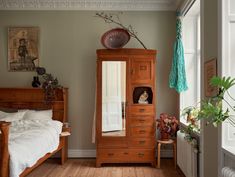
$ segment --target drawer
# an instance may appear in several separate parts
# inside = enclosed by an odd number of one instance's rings
[[[120,148],[126,148],[128,147],[127,143],[128,144],[126,139],[125,137],[121,138],[105,137],[104,137],[100,139],[98,143],[98,147],[101,148],[105,148],[109,149],[109,148],[113,149]]]
[[[130,106],[129,109],[129,114],[132,115],[148,115],[153,116],[155,114],[154,110],[154,106],[152,105],[132,105],[134,106]]]
[[[101,161],[109,163],[109,162],[113,163],[120,162],[150,162],[154,161],[155,157],[155,153],[154,149],[99,149],[97,152],[98,157]]]
[[[131,159],[132,161],[143,162],[147,162],[154,161],[155,157],[155,153],[154,149],[147,150],[139,149],[141,150],[137,149],[129,149],[131,150],[130,154],[132,159]]]
[[[129,143],[129,147],[138,148],[154,148],[155,146],[155,138],[130,138]]]
[[[129,157],[130,159],[130,154],[129,149],[100,149],[99,148],[98,153],[99,158],[104,159],[109,159],[124,160],[128,161]]]
[[[154,120],[154,118],[150,116],[133,116],[129,118],[130,124],[132,126],[153,126]]]
[[[131,136],[134,137],[153,137],[155,132],[155,128],[152,126],[140,126],[136,127],[131,127]]]

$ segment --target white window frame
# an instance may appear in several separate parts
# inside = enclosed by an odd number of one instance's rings
[[[222,26],[221,40],[222,44],[221,49],[221,56],[222,72],[222,76],[230,76],[234,78],[235,74],[232,70],[231,66],[233,66],[231,62],[234,62],[234,56],[231,56],[231,50],[234,50],[234,47],[229,44],[232,35],[234,35],[235,36],[234,32],[230,30],[231,24],[234,23],[235,25],[235,10],[234,8],[234,13],[230,13],[229,6],[230,8],[230,3],[229,5],[230,0],[223,0],[222,3],[222,19],[221,17],[222,23],[221,22]],[[235,127],[233,127],[226,121],[222,123],[222,134],[221,138],[222,144],[221,143],[222,148],[225,152],[229,153],[234,156],[235,156]],[[234,89],[231,95],[235,95]],[[224,105],[224,109],[228,106]],[[231,103],[234,104],[234,103],[235,102]]]
[[[201,88],[201,62],[200,37],[200,8],[198,12],[198,13],[191,15],[190,12],[190,8],[188,12],[188,16],[187,13],[183,20],[182,25],[182,37],[185,51],[185,65],[186,75],[188,86],[188,90],[184,92],[180,93],[180,109],[181,111],[185,108],[189,106],[201,106],[197,104],[199,103],[201,96],[201,92],[200,94]],[[188,31],[188,26],[186,26],[191,24],[188,24],[184,23],[184,20],[190,20],[194,27],[192,32],[194,36],[193,35],[194,43],[194,47],[195,48],[187,50],[188,43],[193,41],[187,41],[185,38],[187,37],[184,35],[186,28]],[[189,71],[189,67],[193,67],[188,65],[187,63],[187,55],[192,55],[192,57],[196,60],[196,65],[194,65],[195,74],[191,77],[193,78],[188,77],[187,72],[188,69]],[[185,118],[181,116],[180,119],[181,124],[187,126],[188,124]],[[189,97],[190,96],[192,97],[191,101],[187,101]],[[197,87],[195,88],[196,87],[193,88],[191,87],[192,83]],[[193,94],[189,94],[189,93],[193,91]],[[191,19],[186,19],[189,18]]]

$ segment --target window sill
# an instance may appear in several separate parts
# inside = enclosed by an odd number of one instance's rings
[[[188,126],[189,125],[183,122],[180,122],[179,125],[180,125],[180,129],[185,130],[187,129]],[[198,137],[200,137],[200,131],[194,131],[193,134],[194,135]]]
[[[222,150],[224,153],[225,154],[229,156],[230,157],[235,160],[235,148],[231,146],[224,146],[223,145]]]

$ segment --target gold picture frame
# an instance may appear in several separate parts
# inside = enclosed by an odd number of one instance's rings
[[[39,27],[9,27],[8,30],[8,71],[34,71],[36,67],[40,66],[39,65]]]
[[[204,63],[204,80],[205,96],[207,97],[211,97],[216,95],[218,90],[217,88],[210,85],[210,81],[212,77],[217,76],[217,59],[215,58],[209,60]]]

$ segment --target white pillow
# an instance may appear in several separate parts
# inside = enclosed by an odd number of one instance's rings
[[[24,115],[23,118],[25,120],[46,120],[44,121],[52,120],[52,110],[43,110],[39,111],[31,110],[27,110]]]
[[[15,121],[22,120],[24,115],[26,112],[27,111],[18,112],[14,113],[10,113],[2,112],[1,110],[0,115],[0,121],[12,122]]]
[[[19,109],[18,112],[24,112],[29,111],[29,109]]]
[[[0,119],[8,115],[8,113],[1,111],[0,112]]]

